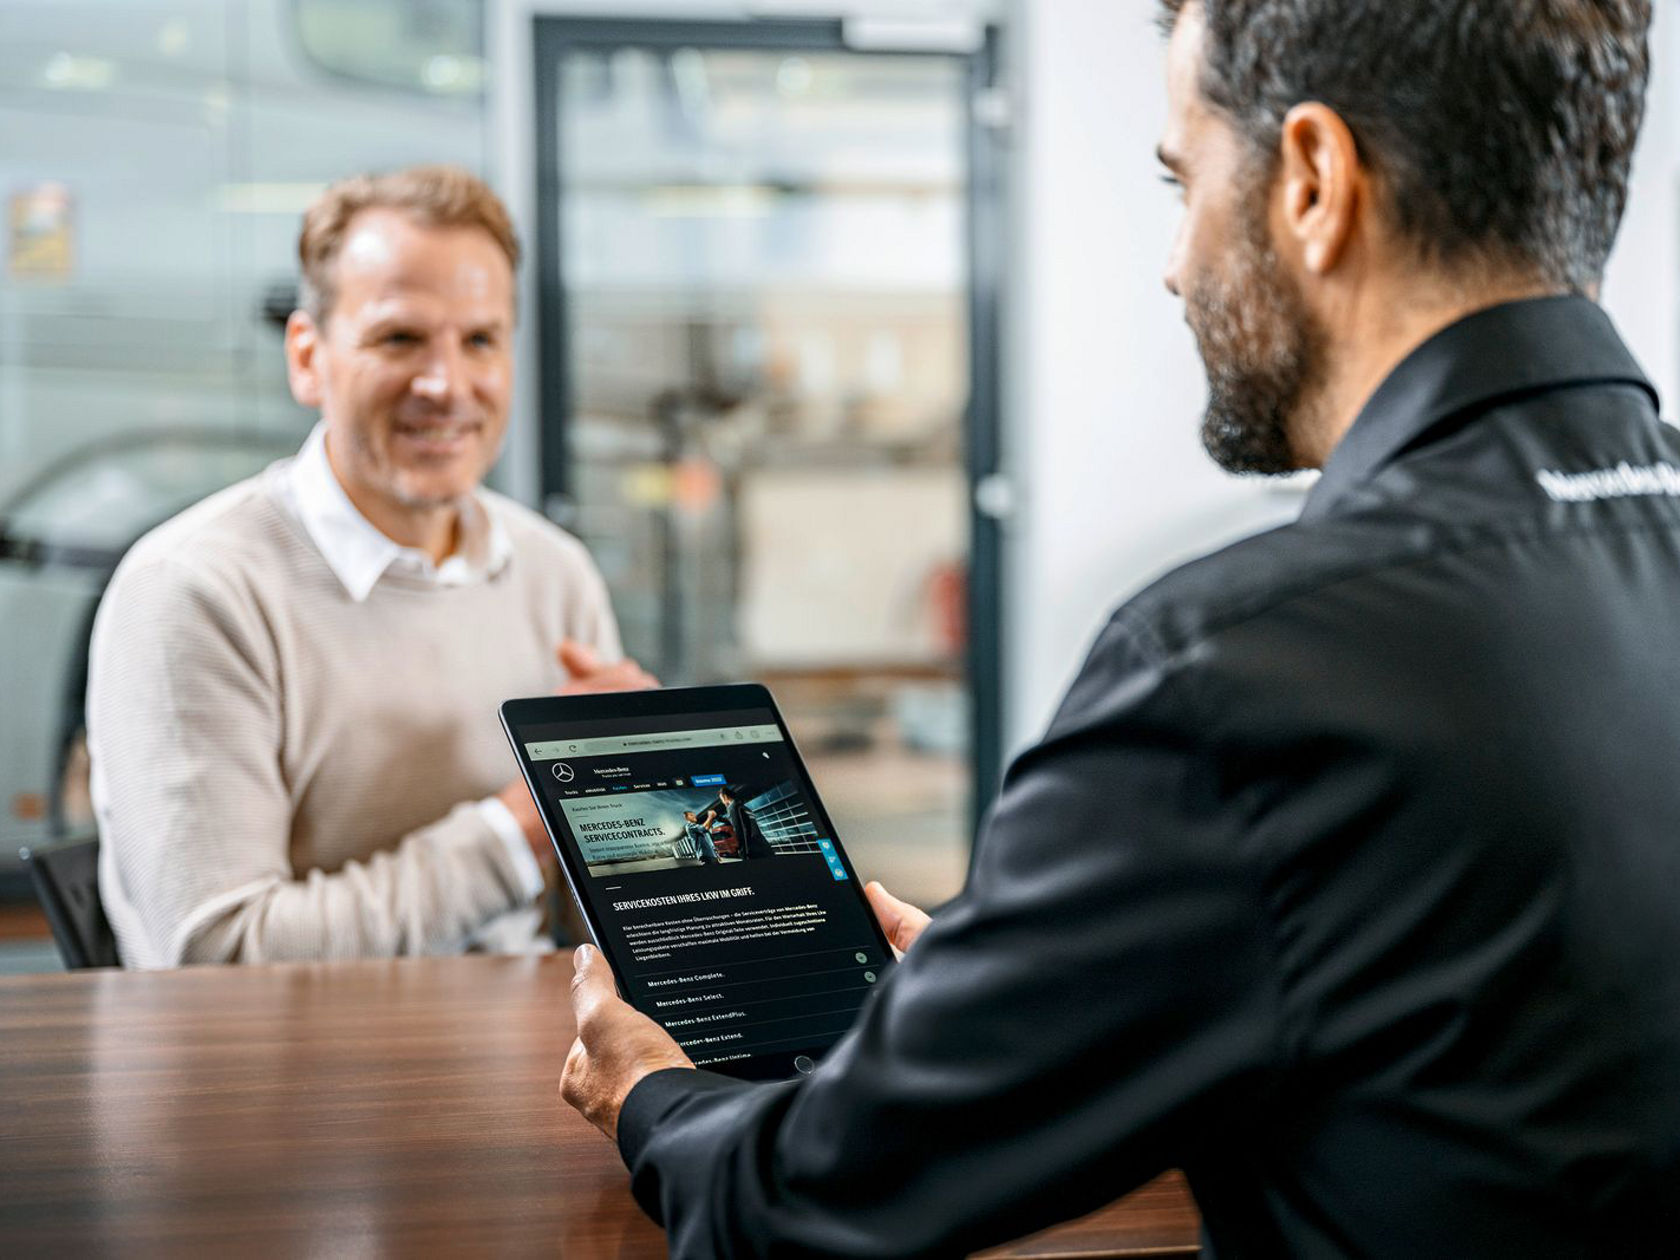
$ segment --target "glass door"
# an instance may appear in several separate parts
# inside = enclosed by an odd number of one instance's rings
[[[585,540],[608,578],[629,652],[670,684],[758,678],[776,692],[843,838],[861,866],[904,895],[932,905],[956,893],[966,870],[978,783],[989,789],[996,761],[977,767],[977,748],[995,747],[996,650],[977,657],[969,624],[996,625],[996,607],[975,610],[976,592],[996,597],[995,550],[975,540],[989,525],[970,505],[996,421],[975,406],[994,395],[977,382],[972,98],[985,56],[849,51],[838,24],[600,22],[538,19],[539,250],[544,494],[550,513]]]

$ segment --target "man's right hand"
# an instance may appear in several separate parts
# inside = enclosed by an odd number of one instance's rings
[[[865,887],[865,894],[879,924],[898,957],[901,958],[931,921],[930,916],[920,909],[889,894],[878,881],[871,881]]]
[[[557,656],[569,679],[555,692],[560,695],[656,688],[658,680],[628,658],[612,663],[604,663],[592,647],[568,638],[559,645]],[[515,779],[504,787],[497,795],[519,824],[538,862],[553,862],[554,852],[536,804],[523,779]]]

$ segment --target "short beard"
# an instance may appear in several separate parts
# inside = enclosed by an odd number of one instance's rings
[[[1255,208],[1241,226],[1241,237],[1227,259],[1224,274],[1204,277],[1186,292],[1186,314],[1203,360],[1210,392],[1201,432],[1204,449],[1222,469],[1236,474],[1279,475],[1304,467],[1290,434],[1299,433],[1325,379],[1327,335],[1291,278],[1284,272],[1263,230],[1264,182],[1258,181],[1238,197],[1238,204]]]

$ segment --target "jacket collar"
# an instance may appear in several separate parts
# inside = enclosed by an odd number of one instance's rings
[[[1434,335],[1403,360],[1371,397],[1325,465],[1323,475],[1308,496],[1300,518],[1307,521],[1331,513],[1338,502],[1438,426],[1517,395],[1569,386],[1623,384],[1644,389],[1656,409],[1659,397],[1620,338],[1607,314],[1592,301],[1576,295],[1514,301],[1476,312]]]

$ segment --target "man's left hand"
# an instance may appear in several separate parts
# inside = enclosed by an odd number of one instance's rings
[[[573,952],[574,974],[571,993],[578,1035],[567,1057],[560,1084],[562,1097],[610,1139],[616,1140],[618,1118],[627,1095],[645,1075],[667,1068],[694,1068],[691,1060],[660,1026],[619,998],[607,963],[598,950],[586,943]]]

